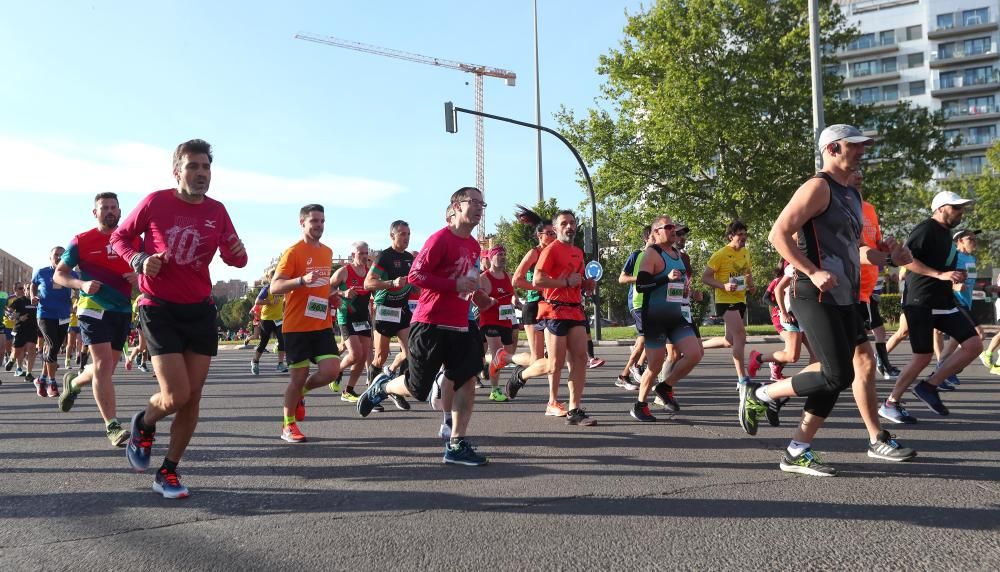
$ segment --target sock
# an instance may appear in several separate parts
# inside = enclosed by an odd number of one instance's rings
[[[160,469],[161,472],[164,471],[171,473],[175,473],[177,468],[178,463],[165,458],[164,459],[163,463]]]
[[[283,425],[286,426],[296,423],[296,419],[294,415],[290,416],[284,416],[283,419]]]
[[[443,423],[449,427],[452,427],[452,413],[449,411],[443,413]]]
[[[369,379],[373,380],[382,373],[381,368],[373,364],[369,366]]]
[[[803,452],[810,447],[810,443],[799,442],[795,440],[791,440],[787,448],[788,453],[793,457],[800,455]]]
[[[594,345],[592,340],[588,340],[588,355],[591,359],[595,358],[594,351]]]
[[[113,424],[119,424],[119,422],[117,418],[113,418],[109,420],[108,420],[106,424],[106,429],[110,429]]]
[[[155,425],[152,426],[145,423],[145,412],[143,412],[139,418],[138,423],[140,430],[146,433],[150,433],[155,432]]]
[[[766,390],[768,385],[763,385],[755,390],[755,397],[760,401],[764,403],[773,403],[775,400],[769,396]]]
[[[459,445],[459,443],[464,439],[461,437],[454,437],[454,436],[450,438],[449,447],[449,448],[453,449],[457,449]]]
[[[86,353],[81,354],[80,364],[81,370],[86,367],[87,364],[89,359],[89,352],[84,352]]]
[[[889,361],[889,357],[887,349],[885,343],[876,342],[875,345],[878,358],[884,368],[887,369],[892,367]]]

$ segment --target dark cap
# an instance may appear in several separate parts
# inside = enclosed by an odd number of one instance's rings
[[[979,230],[974,230],[966,229],[956,232],[953,236],[953,241],[957,241],[965,237],[978,235],[983,231]]]

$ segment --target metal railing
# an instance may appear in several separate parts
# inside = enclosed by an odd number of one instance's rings
[[[949,24],[936,24],[934,28],[930,30],[931,33],[940,31],[951,30],[958,30],[962,28],[977,26],[984,24],[997,22],[997,15],[994,13],[988,13],[985,18],[977,14],[974,15],[970,14],[969,18],[963,17],[963,13],[961,11],[952,13],[952,22]]]
[[[962,105],[955,107],[944,108],[943,111],[945,118],[969,116],[973,116],[1000,112],[1000,107],[995,104],[985,104],[983,105]]]
[[[953,49],[942,51],[939,45],[939,49],[930,53],[930,62],[948,61],[988,54],[997,54],[997,45],[995,41],[991,41],[986,45],[981,48],[975,48],[967,52],[964,45],[956,42]]]
[[[996,71],[986,74],[962,75],[939,77],[934,81],[934,89],[946,89],[996,84],[1000,83],[1000,71]]]

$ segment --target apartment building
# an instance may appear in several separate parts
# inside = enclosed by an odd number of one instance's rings
[[[952,161],[953,175],[980,174],[986,163],[985,152],[996,139],[1000,113],[1000,52],[998,48],[998,16],[1000,0],[837,0],[852,23],[859,27],[863,34],[838,54],[839,63],[834,71],[845,78],[840,96],[861,104],[890,105],[903,101],[944,113],[947,125],[944,131],[960,156]]]
[[[10,291],[16,282],[24,283],[31,280],[33,274],[32,267],[6,251],[0,249],[0,282],[3,290]]]

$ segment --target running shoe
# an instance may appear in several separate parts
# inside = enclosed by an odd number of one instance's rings
[[[635,402],[629,412],[630,416],[638,421],[643,422],[654,422],[658,419],[651,414],[648,404],[643,402]]]
[[[811,448],[808,448],[797,456],[793,457],[786,451],[779,464],[779,468],[783,471],[813,476],[824,477],[836,476],[837,472],[833,467],[823,464],[817,454],[813,452]]]
[[[283,362],[279,362],[276,366],[276,371],[279,373],[287,373],[289,370],[288,366]]]
[[[630,378],[630,379],[626,380],[624,384],[623,389],[631,391],[635,391],[639,390],[641,384]]]
[[[501,391],[499,387],[495,387],[491,392],[489,396],[489,400],[497,402],[504,402],[508,401],[507,396]]]
[[[877,364],[877,370],[884,380],[894,380],[895,378],[890,369],[886,368],[881,364]]]
[[[67,355],[64,360],[64,367],[68,369],[70,367],[71,363],[71,359],[69,355]]]
[[[32,378],[32,381],[36,389],[36,392],[39,397],[47,397],[47,383],[43,380],[39,378],[37,379]]]
[[[438,436],[447,443],[451,439],[452,426],[446,423],[442,423],[439,429]]]
[[[341,393],[341,384],[340,386],[339,380],[334,380],[328,384],[329,389],[334,393]]]
[[[379,404],[380,405],[376,405],[372,408],[372,412],[377,413],[384,413],[385,409],[383,405]]]
[[[899,462],[909,460],[917,456],[916,451],[900,446],[894,437],[896,437],[883,429],[878,433],[875,444],[869,443],[867,455],[870,457],[888,461]]]
[[[961,380],[954,373],[946,378],[946,381],[953,386],[956,386],[961,385]]]
[[[488,458],[476,452],[475,448],[464,439],[460,439],[456,444],[446,444],[443,459],[443,463],[448,464],[456,464],[468,466],[480,466],[488,464]]]
[[[346,402],[355,403],[359,400],[359,396],[355,393],[354,388],[345,388],[343,392],[341,393],[340,400]]]
[[[992,353],[984,351],[979,355],[979,359],[986,369],[992,369],[993,365],[992,360]],[[7,369],[9,372],[10,368],[8,365]]]
[[[886,370],[893,378],[897,378],[901,373],[901,371],[899,368],[890,365],[889,367],[888,365]]]
[[[188,497],[190,493],[188,489],[180,483],[180,476],[175,471],[172,472],[162,467],[157,473],[154,481],[153,488],[154,492],[160,493],[165,498],[171,499],[184,498]]]
[[[4,367],[5,371],[11,371],[14,367],[15,363],[13,359],[11,359],[13,358],[9,359],[5,362]]]
[[[112,421],[106,428],[106,435],[113,447],[125,447],[129,439],[129,432],[124,429],[118,421]]]
[[[442,385],[444,378],[444,372],[440,371],[436,374],[433,386],[429,394],[428,399],[429,404],[433,410],[439,411],[443,411],[443,390]]]
[[[771,382],[782,381],[786,379],[783,374],[783,365],[779,362],[769,362],[770,376]]]
[[[476,381],[476,389],[483,389],[487,387],[487,385],[483,382],[483,378],[487,376],[480,376],[482,377],[477,376]]]
[[[306,408],[304,404],[304,396],[300,398],[300,399],[296,405],[295,412],[295,418],[297,422],[303,421],[306,417]]]
[[[49,380],[47,384],[47,396],[51,398],[58,398],[60,395],[57,384],[56,380]]]
[[[770,425],[776,427],[780,426],[780,411],[789,398],[775,399],[765,404],[766,408],[765,415]]]
[[[59,409],[63,412],[69,412],[72,408],[80,392],[79,388],[74,391],[71,386],[72,381],[75,377],[75,374],[71,372],[65,372],[63,379],[63,392],[59,399]]]
[[[637,387],[641,383],[641,379],[644,372],[637,366],[632,366],[629,370],[630,377],[633,382]]]
[[[281,433],[281,439],[290,443],[302,443],[307,441],[306,437],[300,431],[296,423],[294,423],[283,426]]]
[[[766,413],[766,406],[755,397],[754,393],[760,384],[750,382],[740,383],[740,399],[738,412],[740,425],[746,433],[752,436],[756,435],[758,427],[758,418]]]
[[[251,360],[250,365],[250,370],[251,374],[256,376],[259,375],[259,363]]]
[[[144,472],[149,466],[152,445],[155,439],[155,430],[148,432],[142,430],[142,420],[144,416],[144,411],[140,411],[132,417],[130,425],[130,436],[126,448],[126,456],[127,460],[133,469],[137,472]]]
[[[500,370],[510,363],[509,355],[505,348],[501,347],[497,352],[495,352],[489,366],[489,378],[494,379]]]
[[[917,423],[917,419],[908,413],[902,401],[896,402],[892,402],[887,399],[879,409],[878,413],[880,417],[894,423],[901,424],[913,424]]]
[[[994,365],[990,370],[990,373],[994,375],[1000,375],[1000,364],[996,364],[998,365]]]
[[[752,350],[749,356],[749,360],[747,370],[750,377],[755,377],[763,363],[762,358],[763,358],[762,353],[756,350]]]
[[[387,364],[385,365],[384,365],[382,369],[382,373],[391,379],[395,377],[396,377],[396,372]]]
[[[566,414],[566,425],[592,426],[596,426],[598,421],[588,416],[582,408],[569,410]]]
[[[660,382],[653,387],[653,390],[659,400],[662,402],[664,409],[671,412],[678,412],[680,408],[679,404],[676,400],[674,395],[673,388],[668,385],[664,382]]]
[[[547,416],[563,417],[567,415],[567,411],[565,405],[559,402],[549,402],[546,407],[545,414]]]
[[[940,398],[937,388],[925,381],[921,381],[912,388],[913,394],[922,401],[935,413],[942,416],[947,416],[949,411]]]
[[[615,386],[619,387],[624,389],[626,386],[626,384],[629,380],[629,376],[619,375],[616,380],[615,382]]]
[[[154,371],[150,363],[146,362],[144,362],[139,365],[139,369],[146,373],[154,373]]]
[[[358,414],[363,417],[367,417],[373,410],[377,406],[388,397],[383,388],[390,380],[389,376],[380,373],[359,398],[356,405]]]
[[[605,365],[606,361],[600,358],[594,357],[589,359],[587,367],[590,369],[597,368]]]
[[[947,392],[955,391],[957,389],[950,381],[946,379],[940,383],[937,387],[938,391],[942,391]]]
[[[30,383],[36,382],[36,378],[29,372],[31,371],[26,371],[23,375],[25,382]]]
[[[505,392],[510,399],[515,399],[520,389],[525,386],[525,381],[521,378],[521,374],[526,368],[517,365],[512,372],[505,386]]]
[[[394,394],[388,394],[388,396],[398,410],[408,411],[411,407],[407,400],[402,396]]]

